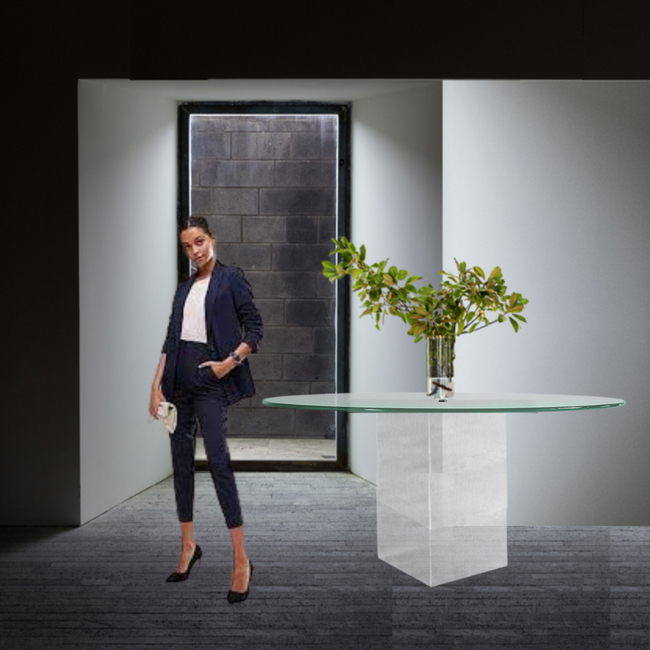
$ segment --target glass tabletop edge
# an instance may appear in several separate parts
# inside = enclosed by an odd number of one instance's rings
[[[364,407],[337,405],[322,405],[294,404],[273,403],[271,398],[262,399],[262,404],[269,407],[304,410],[338,411],[358,413],[527,413],[574,411],[579,411],[621,407],[626,404],[625,399],[616,404],[597,404],[577,406],[567,406],[515,407],[458,408],[444,405],[449,403],[439,403],[435,408],[427,407],[413,407],[409,408],[401,407]]]

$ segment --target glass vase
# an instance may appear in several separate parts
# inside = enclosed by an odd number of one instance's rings
[[[426,339],[427,347],[427,369],[428,373],[427,386],[427,395],[435,398],[444,399],[454,396],[454,375],[453,362],[455,358],[454,348],[455,342],[455,337],[449,337],[435,336]]]

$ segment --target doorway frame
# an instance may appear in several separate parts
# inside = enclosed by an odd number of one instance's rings
[[[350,174],[351,102],[283,101],[189,101],[178,103],[177,223],[179,228],[184,220],[189,216],[190,198],[190,119],[192,115],[223,114],[260,115],[311,115],[324,114],[337,115],[339,120],[337,158],[338,164],[337,205],[337,237],[349,237],[350,199]],[[335,418],[336,460],[232,460],[234,471],[349,471],[348,432],[348,412],[336,412]],[[336,337],[335,358],[335,393],[349,393],[349,307],[350,285],[349,278],[335,282],[336,309],[335,324]],[[181,243],[177,240],[177,270],[179,283],[189,278],[190,270]],[[204,471],[209,470],[207,460],[196,460],[195,470]]]

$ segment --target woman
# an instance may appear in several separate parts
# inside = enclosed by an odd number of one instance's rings
[[[167,578],[168,583],[187,579],[193,565],[203,553],[194,540],[192,521],[194,488],[195,420],[200,422],[210,469],[220,505],[231,535],[234,559],[231,587],[227,599],[231,603],[244,601],[248,594],[253,567],[245,551],[242,514],[226,440],[227,407],[240,399],[254,395],[254,386],[246,358],[250,353],[255,352],[262,337],[262,321],[254,303],[250,286],[239,268],[226,266],[216,260],[214,248],[216,241],[204,217],[189,217],[181,226],[180,237],[184,251],[197,268],[197,273],[177,286],[166,338],[152,387],[149,409],[152,417],[157,417],[160,401],[169,401],[177,407],[177,427],[170,437],[174,475],[174,483],[177,511],[181,527],[182,547],[177,570]]]

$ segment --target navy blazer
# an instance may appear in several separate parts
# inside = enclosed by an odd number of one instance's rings
[[[261,317],[253,301],[252,290],[243,273],[238,267],[224,265],[218,262],[214,266],[205,299],[206,329],[210,360],[222,361],[244,341],[256,352],[263,333]],[[163,394],[167,400],[172,400],[185,301],[196,276],[196,274],[178,285],[174,298],[166,339],[161,351],[167,355],[161,386]],[[255,390],[248,362],[244,360],[240,366],[236,367],[221,379],[228,405],[232,404],[243,398],[254,395]]]

